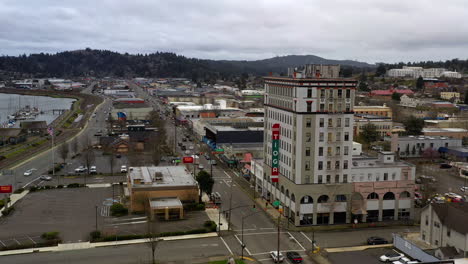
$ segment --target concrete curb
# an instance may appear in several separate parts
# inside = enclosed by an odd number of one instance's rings
[[[101,247],[116,246],[139,244],[147,243],[149,239],[137,239],[133,240],[129,240],[106,242],[99,242],[95,243],[85,242],[65,244],[59,244],[58,246],[52,247],[33,248],[14,250],[4,251],[0,251],[0,256],[16,255],[21,254],[39,253],[48,252],[56,252],[72,250],[79,250],[95,248]],[[205,238],[216,237],[218,236],[216,232],[210,232],[212,233],[198,234],[188,235],[167,237],[163,237],[159,240],[166,241],[185,240],[190,239]]]

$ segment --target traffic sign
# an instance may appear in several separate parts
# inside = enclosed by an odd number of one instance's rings
[[[0,193],[12,193],[12,185],[3,185],[1,186],[0,187]]]
[[[189,156],[185,157],[183,157],[183,163],[193,163],[194,162],[194,158]]]

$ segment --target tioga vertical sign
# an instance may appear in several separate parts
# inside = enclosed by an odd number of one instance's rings
[[[272,127],[272,155],[271,176],[271,181],[274,182],[278,182],[279,180],[279,149],[280,129],[280,124],[273,124]]]

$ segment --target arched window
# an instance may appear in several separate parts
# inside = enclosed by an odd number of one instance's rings
[[[294,202],[295,202],[295,195],[293,194],[291,194],[291,201]]]
[[[401,199],[410,198],[411,196],[409,192],[408,191],[404,191],[400,193],[399,198]]]
[[[284,193],[284,186],[281,186],[280,190],[283,195]]]
[[[344,195],[336,195],[335,200],[337,202],[346,202],[347,200],[346,196]]]
[[[367,200],[375,200],[379,199],[379,195],[377,193],[373,192],[371,193],[367,196]]]
[[[321,195],[318,199],[318,203],[327,203],[329,199],[330,198],[326,195]]]
[[[288,197],[290,197],[289,194],[289,190],[287,188],[286,193],[286,197],[290,198]]]
[[[388,192],[384,194],[383,199],[384,200],[395,200],[395,196],[393,192]]]
[[[313,202],[313,198],[311,196],[305,195],[307,196],[303,196],[301,199],[300,203],[303,204],[312,204]]]

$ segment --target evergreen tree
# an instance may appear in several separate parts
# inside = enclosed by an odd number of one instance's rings
[[[416,87],[419,91],[420,90],[424,87],[424,81],[422,77],[420,76],[419,76],[416,82]]]

